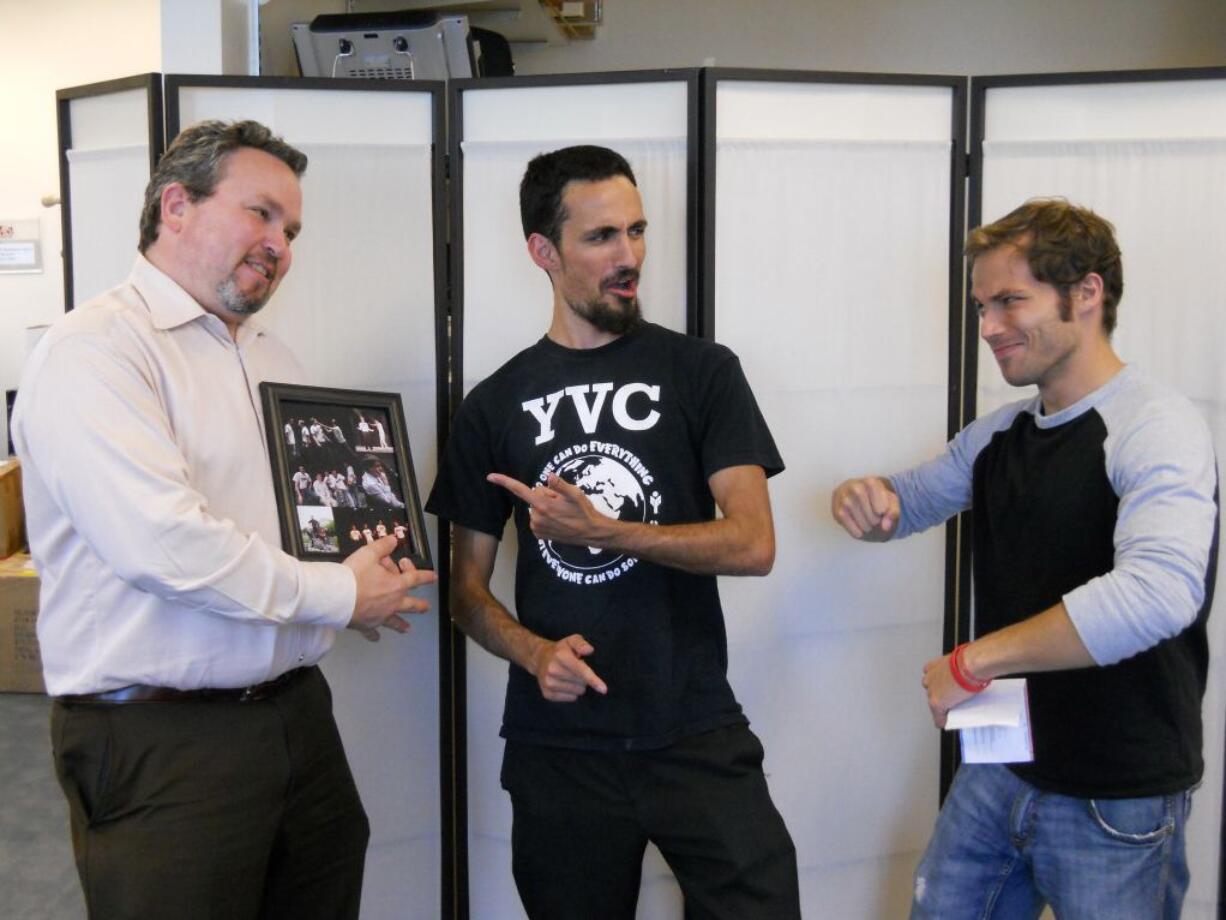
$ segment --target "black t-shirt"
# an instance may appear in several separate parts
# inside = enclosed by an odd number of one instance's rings
[[[1121,421],[1106,409],[1093,408],[1063,425],[1040,429],[1029,412],[1019,413],[1008,428],[996,432],[974,461],[972,530],[977,631],[983,635],[1022,621],[1060,602],[1068,593],[1115,568],[1119,501],[1104,464],[1110,423]],[[1212,602],[1217,548],[1216,536],[1210,548],[1203,603],[1192,626],[1136,655],[1110,665],[1027,674],[1031,723],[1034,727],[1034,763],[1011,765],[1012,772],[1042,789],[1077,797],[1126,798],[1167,794],[1195,786],[1203,774],[1201,708],[1208,672],[1207,620]]]
[[[579,632],[596,648],[586,660],[608,685],[607,696],[589,692],[572,704],[544,701],[534,675],[512,666],[501,735],[512,740],[595,750],[631,750],[665,747],[677,738],[745,720],[726,678],[727,642],[715,577],[690,574],[613,552],[539,540],[531,534],[525,504],[484,479],[489,472],[501,472],[532,486],[552,472],[583,489],[600,511],[617,519],[663,525],[713,520],[716,508],[706,480],[715,472],[736,465],[759,465],[771,476],[784,467],[735,355],[725,347],[646,324],[600,348],[574,351],[543,338],[475,387],[460,409],[426,510],[459,525],[499,537],[513,511],[519,539],[515,594],[517,616],[528,629],[552,641]]]

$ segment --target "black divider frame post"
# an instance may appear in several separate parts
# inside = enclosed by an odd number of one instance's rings
[[[711,68],[703,71],[702,214],[703,225],[702,276],[704,283],[698,327],[703,338],[714,338],[716,321],[714,288],[716,239],[717,97],[719,83],[728,81],[779,83],[930,86],[947,87],[951,94],[949,248],[949,357],[947,437],[952,437],[963,425],[962,410],[965,373],[962,248],[966,169],[966,78],[958,76],[915,75],[836,72]],[[943,649],[949,651],[967,631],[964,612],[969,586],[968,543],[964,538],[961,518],[954,518],[946,525],[946,575],[944,597]],[[943,799],[958,762],[957,738],[942,736],[939,798]]]
[[[1208,67],[1121,71],[1020,74],[971,78],[970,147],[970,179],[968,195],[968,220],[971,227],[979,226],[983,221],[982,209],[983,191],[983,146],[986,134],[987,93],[996,88],[1163,82],[1205,80],[1226,80],[1226,67]],[[966,360],[964,400],[964,417],[967,424],[976,417],[977,345],[977,316],[973,307],[968,278],[966,300]],[[1219,920],[1226,920],[1226,807],[1220,817],[1217,913]],[[1223,780],[1223,800],[1226,801],[1226,776]]]
[[[162,94],[162,75],[158,73],[147,73],[129,77],[56,90],[56,111],[58,135],[58,152],[61,210],[64,305],[65,313],[74,307],[73,244],[71,228],[71,188],[68,153],[73,148],[71,110],[71,102],[75,100],[144,88],[147,94],[148,134],[151,174],[164,149]],[[135,203],[134,212],[139,215],[139,203]]]
[[[450,383],[447,390],[451,417],[463,400],[464,261],[463,256],[463,98],[466,91],[670,82],[683,81],[687,84],[687,169],[686,270],[687,332],[698,334],[698,305],[701,299],[700,254],[700,128],[699,69],[661,70],[454,80],[448,86],[450,238]],[[456,767],[453,792],[455,822],[452,839],[445,841],[444,865],[450,864],[453,876],[444,880],[443,916],[449,920],[467,920],[469,913],[468,878],[465,693],[466,689],[465,636],[453,623],[449,626],[451,666],[454,723],[452,727]],[[450,534],[448,528],[439,527],[440,604],[445,610],[449,599],[446,565],[450,555]],[[440,422],[440,450],[445,442],[443,435],[445,428]],[[519,233],[518,226],[507,230]]]
[[[180,129],[180,89],[198,87],[369,92],[429,93],[432,103],[431,177],[433,240],[432,244],[435,323],[436,425],[438,459],[442,454],[450,424],[449,381],[449,316],[446,172],[446,114],[443,82],[433,81],[399,81],[317,78],[168,75],[166,79],[167,134],[173,138]],[[457,661],[455,651],[458,633],[446,614],[451,545],[444,527],[440,527],[435,561],[439,587],[439,723],[441,858],[441,917],[459,917],[456,908],[457,865],[455,855],[456,839],[466,839],[457,829],[466,828],[466,801],[463,778],[466,774],[462,728],[465,710],[462,657]]]

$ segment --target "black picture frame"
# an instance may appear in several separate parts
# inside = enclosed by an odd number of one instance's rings
[[[312,561],[340,561],[360,547],[387,533],[401,537],[392,559],[408,558],[418,569],[434,569],[415,475],[401,396],[396,393],[351,390],[262,381],[260,389],[284,550],[297,558]]]

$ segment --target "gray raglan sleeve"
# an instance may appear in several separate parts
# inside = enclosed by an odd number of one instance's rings
[[[1216,500],[1217,473],[1211,435],[1197,409],[1181,397],[1167,396],[1147,403],[1115,433],[1110,429],[1105,445],[1107,473],[1119,499],[1114,538],[1114,569],[1070,592],[1062,599],[1079,636],[1098,665],[1107,665],[1126,659],[1186,629],[1195,619],[1205,599],[1207,569],[1218,516]]]
[[[902,538],[928,529],[971,507],[973,466],[975,459],[996,432],[1008,427],[1019,412],[1031,402],[1027,400],[1009,404],[971,423],[950,441],[944,453],[925,463],[889,477],[900,502],[901,514],[895,538]]]

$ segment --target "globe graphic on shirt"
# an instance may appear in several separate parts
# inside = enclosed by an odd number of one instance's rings
[[[581,489],[596,509],[606,516],[616,520],[642,522],[646,517],[646,502],[640,482],[628,468],[618,461],[606,456],[596,455],[585,455],[565,462],[557,471],[560,477]],[[619,560],[622,555],[596,548],[551,542],[549,547],[554,556],[571,568],[588,570],[602,568]]]

